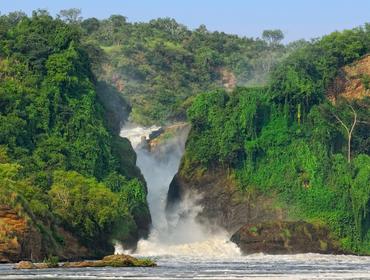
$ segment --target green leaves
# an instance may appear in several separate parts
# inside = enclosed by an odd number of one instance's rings
[[[350,191],[352,200],[352,204],[355,217],[355,222],[357,229],[360,233],[362,239],[370,229],[370,165],[370,157],[367,155],[360,155],[353,161],[354,169],[354,177],[352,182]]]
[[[352,30],[332,33],[320,40],[307,44],[293,52],[284,62],[277,66],[272,75],[269,89],[237,89],[229,94],[219,91],[204,93],[197,96],[188,110],[188,117],[192,124],[192,128],[187,144],[181,175],[190,178],[206,168],[226,168],[235,173],[241,190],[268,195],[274,194],[280,205],[284,205],[289,216],[293,218],[326,223],[337,238],[342,239],[344,248],[353,252],[362,252],[369,253],[370,231],[370,165],[368,153],[369,119],[369,98],[347,101],[337,98],[334,105],[325,99],[325,90],[342,66],[362,56],[370,51],[369,46],[370,34],[367,29],[360,28]],[[348,139],[351,131],[353,146],[352,156],[353,162],[348,162],[343,155],[347,151]],[[366,77],[360,77],[366,87]],[[356,127],[352,124],[356,121]]]
[[[106,234],[110,232],[109,228],[118,218],[118,198],[105,186],[92,178],[87,178],[75,172],[70,172],[56,171],[53,177],[54,182],[49,193],[51,200],[51,209],[62,221],[65,225],[83,238],[88,240],[97,237],[101,234]]]
[[[138,232],[140,228],[134,219],[151,221],[147,206],[145,187],[137,180],[131,180],[140,174],[135,164],[136,158],[131,145],[117,135],[110,134],[105,124],[103,108],[97,99],[95,81],[91,69],[91,61],[87,55],[85,47],[80,44],[79,28],[75,22],[67,24],[58,19],[53,19],[44,11],[36,11],[31,18],[23,17],[19,18],[0,17],[1,24],[8,19],[8,27],[4,34],[0,32],[0,198],[5,204],[18,205],[19,209],[26,211],[34,223],[41,228],[45,227],[44,233],[50,231],[49,242],[53,243],[57,228],[64,227],[88,247],[95,251],[111,249],[111,238],[118,235],[120,240],[134,242],[139,236]],[[123,191],[127,192],[126,199],[121,199]],[[121,228],[125,229],[120,235],[116,232]]]
[[[262,125],[265,120],[266,110],[264,106],[264,89],[252,89],[238,89],[229,95],[225,92],[220,90],[202,94],[196,97],[188,111],[188,119],[191,121],[193,130],[192,134],[187,145],[187,155],[194,161],[206,165],[218,162],[232,166],[238,164],[238,161],[245,159],[244,142],[255,139]]]
[[[255,84],[264,84],[270,69],[282,58],[286,51],[285,47],[280,43],[281,35],[275,36],[273,44],[269,45],[261,39],[244,38],[219,32],[210,32],[204,25],[193,31],[169,18],[165,18],[153,20],[148,23],[130,23],[124,17],[113,16],[108,19],[99,21],[93,18],[84,20],[81,25],[85,33],[84,41],[101,46],[105,53],[104,71],[97,69],[96,73],[98,77],[117,87],[130,102],[133,108],[131,118],[136,122],[145,125],[156,123],[165,124],[174,120],[186,120],[183,107],[187,106],[187,101],[201,92],[211,91],[221,87],[232,89],[236,85]],[[97,54],[91,50],[90,55],[95,58]]]
[[[356,28],[351,30],[346,30],[342,32],[334,32],[295,51],[290,55],[272,72],[270,84],[271,91],[273,95],[273,99],[280,104],[285,104],[291,106],[290,110],[294,111],[297,104],[302,103],[306,112],[314,105],[322,101],[325,89],[337,74],[339,68],[361,57],[370,51],[370,34],[368,30],[364,28]]]

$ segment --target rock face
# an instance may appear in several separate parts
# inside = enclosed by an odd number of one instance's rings
[[[188,123],[176,123],[170,126],[162,127],[155,131],[150,134],[146,144],[147,144],[147,149],[151,152],[156,154],[156,156],[165,156],[174,152],[174,149],[178,149],[178,147],[184,147],[189,132],[191,127]]]
[[[123,98],[122,94],[118,91],[118,89],[111,85],[105,82],[100,81],[97,85],[97,95],[99,102],[103,105],[104,109],[105,119],[107,120],[107,124],[111,131],[119,135],[120,129],[123,124],[127,119],[130,113],[131,109],[127,101]]]
[[[334,238],[330,238],[330,233],[327,227],[300,221],[286,221],[288,217],[285,211],[277,206],[273,193],[269,197],[264,195],[240,193],[233,177],[227,175],[227,171],[222,169],[216,169],[204,171],[197,169],[198,171],[184,174],[184,167],[175,177],[171,183],[168,194],[167,209],[168,213],[176,210],[177,202],[190,193],[197,193],[199,198],[198,202],[203,210],[198,216],[199,221],[204,224],[213,225],[226,229],[231,236],[231,241],[237,244],[244,254],[259,253],[259,252],[275,254],[306,253],[310,252],[317,253],[343,253]]]
[[[365,79],[370,79],[370,55],[366,55],[361,59],[349,65],[342,67],[339,72],[337,76],[333,81],[329,87],[327,91],[327,97],[330,101],[334,103],[338,97],[342,97],[350,100],[361,99],[365,97],[369,97],[370,95],[369,85],[366,85]]]
[[[40,261],[50,255],[56,255],[61,259],[79,259],[94,256],[85,247],[81,246],[77,239],[68,232],[61,228],[56,229],[57,234],[63,239],[63,244],[59,244],[54,240],[52,236],[45,233],[42,234],[36,224],[26,214],[20,215],[16,210],[9,206],[5,205],[0,205],[0,263],[16,262],[23,260],[31,260]]]
[[[222,169],[207,170],[202,174],[194,175],[190,177],[184,176],[180,167],[180,172],[175,176],[169,187],[167,205],[166,209],[169,213],[174,211],[178,201],[182,199],[188,194],[196,194],[195,196],[199,197],[198,202],[202,207],[202,211],[198,217],[200,222],[218,226],[224,228],[231,234],[238,230],[242,226],[247,223],[257,223],[263,221],[281,219],[284,217],[283,212],[275,207],[272,207],[273,203],[273,198],[251,196],[241,193],[238,189],[233,179],[228,176],[226,171]]]
[[[328,229],[324,226],[315,225],[301,221],[296,222],[282,221],[275,221],[256,224],[248,224],[239,229],[231,238],[231,241],[237,244],[240,248],[243,254],[248,254],[264,252],[271,254],[311,253],[343,253],[338,248],[338,244],[330,238]]]
[[[0,205],[0,232],[1,236],[0,241],[0,262],[4,263],[17,261],[23,259],[27,259],[30,257],[38,259],[42,257],[43,254],[41,249],[42,237],[40,233],[32,226],[29,223],[24,217],[19,216],[15,210],[6,205]]]

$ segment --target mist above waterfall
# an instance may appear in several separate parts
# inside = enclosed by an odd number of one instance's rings
[[[174,207],[172,212],[166,214],[166,205],[168,189],[171,182],[179,167],[182,156],[184,152],[186,139],[189,131],[189,126],[183,126],[174,130],[171,136],[162,141],[149,150],[145,141],[153,131],[158,131],[161,127],[154,126],[147,128],[141,127],[133,124],[129,124],[121,129],[121,136],[126,137],[130,140],[137,154],[137,164],[144,176],[148,187],[148,201],[152,219],[152,227],[150,235],[148,239],[139,241],[137,249],[134,253],[140,255],[189,255],[194,256],[205,255],[210,256],[223,254],[224,255],[238,255],[239,251],[235,244],[228,242],[228,235],[220,230],[216,232],[210,230],[211,226],[201,224],[197,221],[196,217],[202,209],[198,203],[199,195],[194,193],[186,194],[184,198]]]

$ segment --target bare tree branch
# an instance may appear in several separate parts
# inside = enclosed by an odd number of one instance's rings
[[[336,114],[332,113],[334,116],[338,121],[346,130],[348,134],[350,133],[349,129],[346,125]]]
[[[351,109],[354,115],[354,119],[351,127],[350,134],[352,134],[354,128],[357,122],[357,114],[353,107],[349,104],[349,106]]]
[[[347,154],[347,160],[349,164],[351,160],[351,140],[353,131],[357,123],[357,114],[353,107],[349,104],[348,105],[352,111],[353,112],[354,118],[350,128],[339,118],[339,116],[334,113],[332,113],[337,120],[345,129],[347,133],[347,138],[348,144],[347,142],[348,147]]]

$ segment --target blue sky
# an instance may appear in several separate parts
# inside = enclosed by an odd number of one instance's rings
[[[21,10],[29,14],[33,10],[38,8],[47,9],[53,15],[66,8],[81,8],[83,18],[93,17],[106,18],[113,14],[121,14],[127,16],[130,21],[147,21],[154,18],[163,17],[171,17],[191,28],[195,28],[204,23],[210,31],[216,30],[243,36],[254,37],[260,36],[264,29],[280,28],[285,33],[286,41],[290,41],[303,38],[308,39],[320,36],[338,30],[355,27],[370,21],[370,0],[243,0],[107,0],[27,0],[0,0],[0,11],[2,15],[12,11]]]

